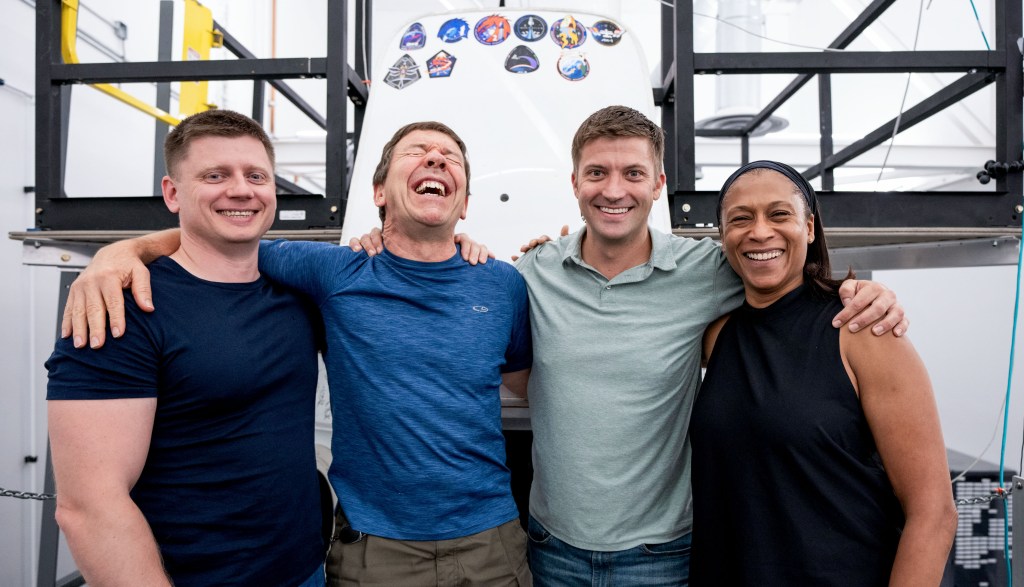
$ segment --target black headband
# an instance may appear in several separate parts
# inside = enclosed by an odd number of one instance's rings
[[[751,170],[760,168],[773,170],[785,176],[797,186],[803,195],[808,207],[809,212],[814,215],[817,225],[818,220],[817,199],[814,190],[805,178],[797,171],[787,164],[765,160],[759,160],[744,165],[731,174],[721,188],[718,199],[717,216],[719,224],[721,224],[722,203],[726,194],[733,183],[740,177]]]

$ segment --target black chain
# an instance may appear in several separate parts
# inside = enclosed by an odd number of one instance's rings
[[[44,501],[56,499],[56,494],[25,492],[12,490],[8,490],[0,486],[0,497],[11,497],[26,500],[35,500]]]

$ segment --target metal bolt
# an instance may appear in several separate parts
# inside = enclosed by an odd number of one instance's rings
[[[330,212],[333,213],[337,213],[338,211],[338,207],[336,206],[331,206],[330,208]]]
[[[43,213],[43,209],[41,208],[36,208],[35,213],[37,214],[41,214]]]
[[[691,205],[687,203],[682,204],[682,211],[687,213],[691,211]]]
[[[64,262],[68,262],[71,260],[71,256],[66,253],[61,255],[60,259]]]
[[[1019,213],[1024,213],[1024,205],[1017,204],[1014,209],[1016,213],[1021,214]]]

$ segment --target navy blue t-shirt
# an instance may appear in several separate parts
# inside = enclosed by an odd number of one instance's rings
[[[158,401],[150,449],[143,471],[131,494],[152,528],[168,573],[177,585],[298,585],[324,560],[314,446],[314,408],[317,374],[315,324],[319,322],[314,309],[294,294],[262,278],[250,283],[213,283],[196,278],[167,257],[150,264],[156,312],[144,314],[126,293],[127,330],[121,339],[110,338],[102,349],[74,349],[70,339],[59,340],[46,366],[49,371],[47,400],[86,400],[156,397]]]

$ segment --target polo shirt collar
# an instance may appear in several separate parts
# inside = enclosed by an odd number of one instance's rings
[[[652,240],[652,250],[649,262],[655,268],[662,270],[670,270],[676,268],[676,263],[671,244],[671,236],[658,230],[649,230]],[[562,257],[563,264],[570,259],[578,265],[583,265],[582,252],[582,239],[588,227],[584,226],[583,228],[569,235]]]

